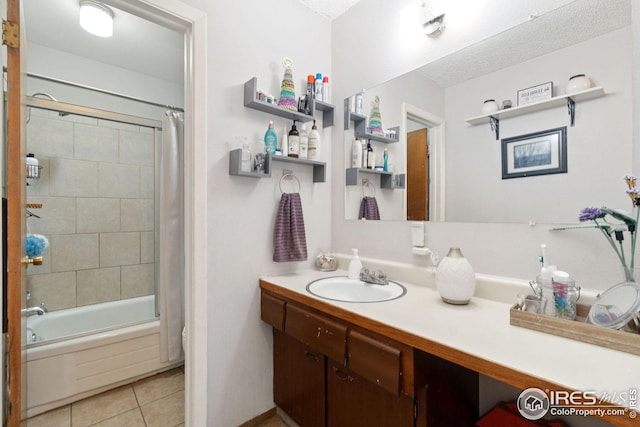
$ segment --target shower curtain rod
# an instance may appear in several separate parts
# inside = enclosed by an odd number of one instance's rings
[[[93,91],[130,100],[139,102],[158,107],[166,108],[180,112],[184,112],[183,108],[165,104],[158,103],[127,95],[90,86],[51,77],[39,74],[26,72],[27,77],[31,77],[56,83],[63,84]],[[3,68],[6,73],[6,67],[3,67]]]

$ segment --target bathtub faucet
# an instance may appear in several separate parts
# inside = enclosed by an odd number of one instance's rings
[[[22,309],[22,314],[23,313],[28,317],[34,315],[42,315],[48,312],[46,308],[44,303],[40,303],[42,305],[38,306],[29,307]]]

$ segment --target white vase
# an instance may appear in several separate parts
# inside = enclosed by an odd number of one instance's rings
[[[579,74],[571,77],[569,80],[565,89],[565,93],[568,94],[579,92],[591,88],[591,83],[590,79],[583,74]]]
[[[495,112],[499,110],[499,107],[497,103],[494,99],[489,99],[485,101],[484,102],[481,109],[482,114],[489,114]]]
[[[441,260],[437,267],[435,277],[437,289],[444,302],[451,304],[463,305],[468,303],[473,296],[476,285],[475,273],[471,265],[461,252],[458,247],[451,247],[446,257]]]

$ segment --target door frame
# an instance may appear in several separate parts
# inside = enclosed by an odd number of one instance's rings
[[[404,142],[406,151],[406,135],[408,127],[407,122],[408,119],[425,125],[428,129],[429,153],[430,157],[429,162],[430,173],[429,204],[429,209],[430,221],[444,221],[445,215],[445,163],[444,159],[445,151],[445,123],[444,119],[434,114],[421,109],[413,105],[403,102],[402,105],[402,119],[400,132]],[[406,208],[407,203],[405,190],[404,210],[403,215],[405,221],[407,218]]]
[[[206,13],[177,0],[101,0],[107,4],[156,23],[185,33],[185,49],[184,156],[185,168],[184,185],[185,219],[184,223],[185,271],[185,323],[186,331],[185,354],[185,426],[207,426],[207,405],[201,403],[207,401],[207,361],[208,334],[207,259],[209,261],[207,237],[207,131],[208,127],[207,100],[207,66]]]

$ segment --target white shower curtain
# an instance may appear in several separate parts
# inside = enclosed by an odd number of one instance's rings
[[[184,123],[183,114],[169,110],[164,113],[162,124],[162,143],[160,152],[159,217],[158,231],[159,241],[159,255],[157,260],[159,308],[160,316],[160,358],[162,362],[178,360],[182,357],[182,332],[184,325],[184,240],[183,165]]]

